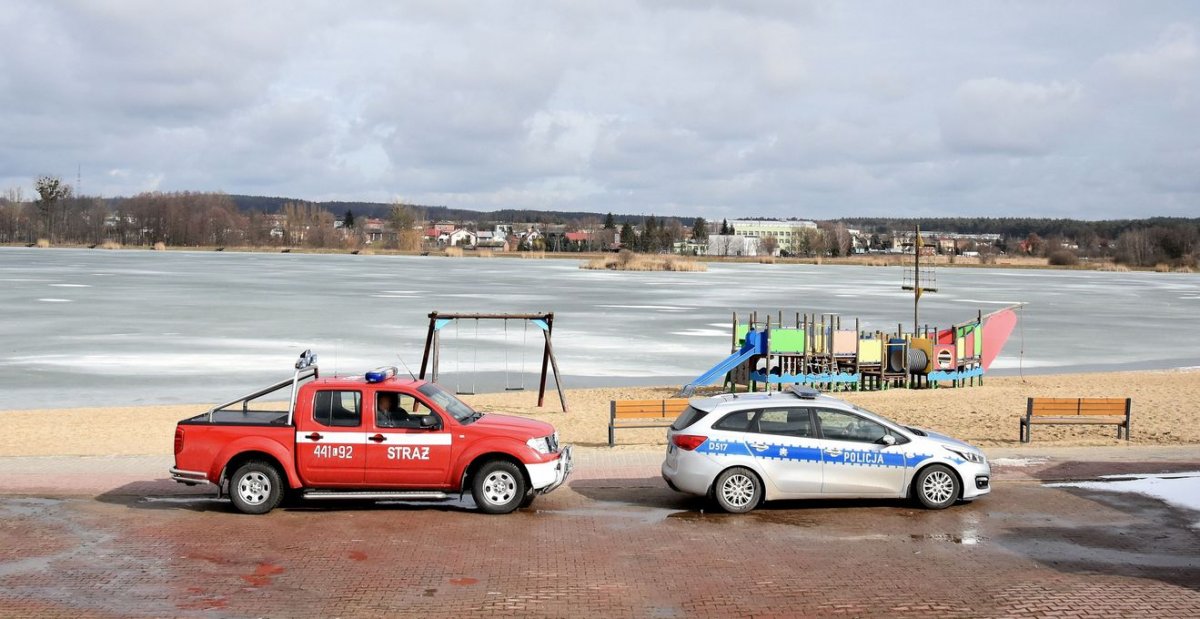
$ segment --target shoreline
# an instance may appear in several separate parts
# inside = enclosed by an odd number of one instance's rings
[[[902,424],[929,428],[983,447],[1025,448],[1142,445],[1200,445],[1200,369],[1184,369],[997,377],[987,378],[982,386],[925,390],[894,389],[871,392],[839,392],[831,394],[879,413]],[[205,412],[212,404],[175,404],[0,411],[0,421],[7,430],[0,435],[0,457],[171,455],[175,422]],[[555,425],[564,443],[607,448],[608,408],[611,399],[657,399],[673,397],[677,386],[616,386],[566,390],[571,413],[559,412],[556,394],[547,393],[546,408],[535,408],[536,394],[528,391],[479,394],[462,398],[480,410],[544,420]],[[1031,445],[1018,443],[1018,420],[1025,410],[1025,397],[1132,397],[1132,441],[1116,440],[1114,426],[1036,426]],[[617,431],[618,450],[659,449],[664,444],[665,429]],[[63,427],[87,428],[87,432],[63,432]]]
[[[168,246],[163,250],[157,250],[150,246],[122,246],[118,248],[70,244],[53,245],[49,247],[33,247],[19,243],[2,243],[0,248],[51,250],[60,249],[105,251],[180,252],[213,253],[280,253],[314,255],[396,256],[436,258],[517,259],[544,259],[575,260],[581,263],[600,258],[614,256],[615,252],[526,252],[520,251],[498,252],[491,250],[466,250],[460,255],[445,255],[443,249],[420,251],[405,251],[367,247],[356,250],[350,249],[254,246]],[[939,268],[1047,270],[1100,272],[1194,273],[1187,268],[1163,270],[1158,266],[1137,266],[1119,265],[1107,259],[1094,262],[1082,261],[1075,265],[1050,265],[1047,258],[1015,256],[999,258],[993,263],[987,264],[975,257],[956,257],[952,261],[949,256],[938,255],[925,258],[929,265]],[[866,266],[882,268],[903,268],[911,262],[911,254],[863,254],[847,257],[816,257],[808,258],[703,256],[667,254],[708,264],[742,264],[828,266]],[[638,256],[655,256],[659,254],[642,254]]]

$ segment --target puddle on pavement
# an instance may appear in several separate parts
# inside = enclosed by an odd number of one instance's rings
[[[190,497],[161,497],[147,496],[138,498],[138,503],[157,503],[180,504],[188,504],[229,503],[229,499],[218,499],[212,496]]]
[[[673,510],[662,508],[647,508],[636,509],[584,508],[550,509],[539,509],[535,508],[529,511],[536,516],[558,516],[614,518],[629,521],[633,523],[641,523],[650,524],[664,521],[675,513]]]
[[[943,542],[966,545],[975,545],[984,542],[987,538],[970,533],[958,534],[953,534],[941,533],[939,534],[910,534],[911,541],[918,542],[928,541]]]
[[[669,519],[678,521],[716,523],[723,525],[744,522],[761,522],[801,527],[813,527],[821,525],[817,519],[807,514],[777,510],[754,511],[748,514],[731,514],[717,511],[695,510],[679,511],[668,514]]]

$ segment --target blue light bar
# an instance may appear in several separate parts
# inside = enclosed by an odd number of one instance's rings
[[[384,366],[368,371],[365,375],[366,382],[371,383],[376,383],[381,382],[397,374],[397,368],[394,366],[388,367]]]

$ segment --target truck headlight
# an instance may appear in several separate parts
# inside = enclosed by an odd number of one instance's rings
[[[548,437],[542,437],[538,438],[532,438],[527,441],[528,446],[535,451],[541,454],[549,454],[551,451],[548,440]]]
[[[944,445],[943,448],[952,453],[969,462],[980,464],[985,463],[984,455],[973,452],[964,450],[955,449]]]

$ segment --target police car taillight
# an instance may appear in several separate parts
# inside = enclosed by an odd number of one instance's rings
[[[677,434],[672,439],[673,444],[678,448],[689,451],[693,451],[707,440],[707,436],[681,434]]]

